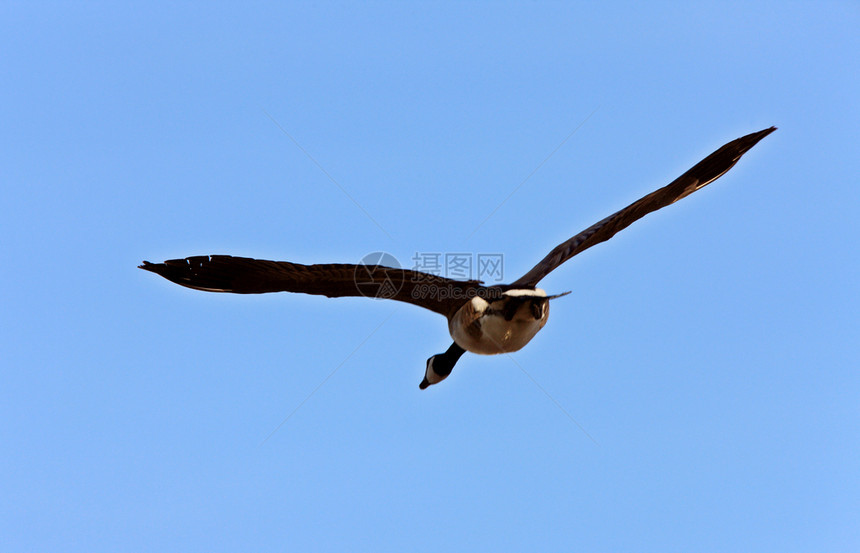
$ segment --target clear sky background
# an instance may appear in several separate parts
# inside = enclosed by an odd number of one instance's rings
[[[847,2],[612,3],[311,3],[269,4],[4,2],[0,7],[0,295],[0,533],[3,551],[857,551],[860,547],[860,271],[858,233],[860,155],[860,4]],[[774,125],[779,127],[722,179],[570,261],[541,284],[551,293],[574,291],[553,304],[549,325],[523,350],[509,356],[465,356],[443,384],[419,392],[425,359],[450,345],[445,320],[433,313],[395,302],[290,295],[230,296],[187,290],[134,267],[142,261],[218,253],[302,262],[357,262],[368,252],[387,251],[408,267],[415,252],[504,253],[506,281],[514,280],[564,239],[676,177],[726,141]]]

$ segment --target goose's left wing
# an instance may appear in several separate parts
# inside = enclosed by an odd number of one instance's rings
[[[709,184],[730,170],[745,153],[766,136],[776,130],[775,126],[761,131],[744,136],[726,144],[701,161],[670,184],[644,197],[625,208],[593,225],[555,248],[531,270],[511,285],[517,287],[533,287],[548,274],[567,260],[590,247],[607,240],[637,220],[654,211],[671,204]]]
[[[222,255],[211,255],[169,260],[162,263],[143,262],[139,268],[158,274],[177,284],[202,291],[248,294],[276,292],[291,292],[321,295],[329,297],[362,296],[400,301],[420,306],[450,318],[458,308],[475,296],[489,297],[501,294],[498,289],[483,286],[479,281],[458,281],[418,271],[386,267],[378,265],[324,264],[305,265],[281,261],[272,261]]]

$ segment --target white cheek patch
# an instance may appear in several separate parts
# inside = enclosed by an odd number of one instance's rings
[[[425,378],[429,384],[436,384],[445,379],[441,377],[434,371],[433,366],[433,361],[429,361],[425,373]]]

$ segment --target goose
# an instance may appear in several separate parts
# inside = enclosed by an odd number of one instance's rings
[[[156,263],[145,261],[138,268],[155,273],[179,285],[202,291],[247,294],[278,292],[304,293],[331,297],[368,296],[404,302],[428,309],[445,317],[453,343],[446,351],[428,358],[419,388],[423,390],[446,379],[461,356],[467,351],[488,356],[521,350],[545,326],[549,313],[549,301],[569,293],[550,295],[536,286],[542,279],[572,257],[597,244],[603,242],[645,215],[669,205],[706,186],[730,170],[745,153],[777,128],[771,127],[728,142],[670,183],[596,223],[554,248],[530,270],[510,284],[486,286],[479,280],[456,280],[423,272],[374,264],[303,264],[220,255],[195,256]]]

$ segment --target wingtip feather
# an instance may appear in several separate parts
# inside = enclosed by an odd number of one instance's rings
[[[761,140],[778,129],[776,128],[778,127],[772,126],[762,130],[745,136],[740,139],[743,143],[743,151],[744,153],[750,149],[754,146]]]

